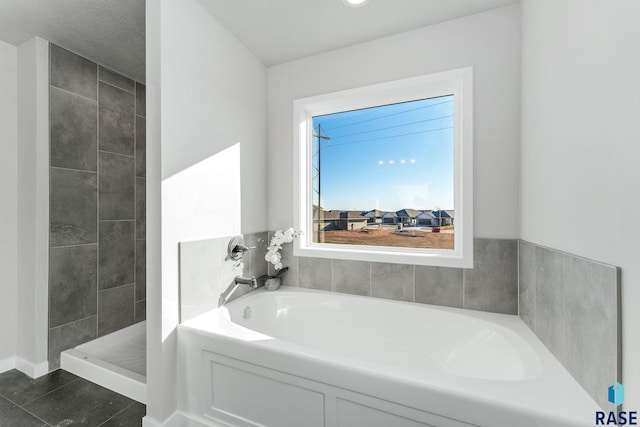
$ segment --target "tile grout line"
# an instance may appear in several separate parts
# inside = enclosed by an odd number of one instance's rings
[[[27,411],[29,411],[22,406],[27,405],[50,394],[66,386],[74,383],[80,379],[80,377],[78,377],[68,382],[59,386],[27,402],[22,405],[18,405]]]
[[[98,176],[97,183],[96,208],[97,234],[96,239],[98,244],[97,248],[96,267],[96,311],[95,334],[96,340],[99,336],[100,302],[99,294],[100,296],[100,227],[101,223],[100,214],[100,152],[101,152],[100,147],[101,143],[100,138],[100,117],[101,113],[100,104],[100,92],[99,65],[96,63],[96,81],[97,103],[96,126],[96,132],[97,148],[96,157]]]
[[[372,262],[368,262],[369,266],[369,291],[368,296],[373,296],[372,293]]]
[[[78,247],[83,247],[88,246],[97,245],[97,241],[93,243],[78,244],[72,245],[53,246],[48,247],[50,248],[49,249],[69,248]]]
[[[49,214],[47,235],[48,233],[47,264],[47,286],[46,290],[47,296],[47,344],[46,346],[47,360],[50,369],[50,361],[51,357],[50,353],[51,345],[51,312],[49,300],[49,296],[51,284],[49,278],[51,275],[51,228],[52,223],[51,204],[52,182],[51,151],[52,143],[51,132],[52,134],[51,123],[51,109],[52,80],[51,76],[52,64],[52,43],[49,42],[47,47],[48,85],[48,117],[49,124],[48,135],[49,139],[48,143],[49,157],[48,164],[49,168],[48,179],[48,198],[49,196],[48,204]]]
[[[89,319],[90,318],[95,316],[96,318],[97,316],[97,314],[93,314],[82,318],[81,319],[77,319],[70,322],[69,322],[59,325],[49,328],[49,330],[59,328],[61,327],[70,325],[74,323]]]
[[[119,156],[130,158],[135,160],[135,155],[130,155],[122,153],[112,152],[114,151],[109,151],[102,149],[98,149],[98,153],[104,153]],[[135,135],[134,137],[134,145],[135,143]],[[135,167],[134,169],[134,176],[135,174]],[[134,146],[134,151],[135,149],[135,144]]]
[[[92,99],[83,95],[74,92],[54,85],[54,84],[50,83],[50,88],[55,89],[68,94],[79,97],[83,99],[97,104],[97,99]],[[50,81],[51,83],[51,78]]]
[[[95,171],[85,170],[72,168],[68,168],[56,166],[54,166],[50,164],[50,168],[53,169],[68,171],[78,172],[94,174],[98,175],[97,174],[97,170]],[[51,146],[50,149],[51,151]]]
[[[416,302],[416,264],[412,265],[413,269],[413,298],[411,302]]]
[[[517,315],[521,320],[520,300],[521,290],[520,281],[521,277],[520,264],[520,246],[519,239],[516,239],[516,291],[517,301],[516,299],[517,305]]]
[[[124,92],[135,96],[135,93],[121,87],[120,87],[113,83],[100,79],[98,75],[98,83],[102,83]],[[135,92],[135,80],[134,82],[134,90]],[[114,72],[114,73],[119,74],[121,73]],[[101,67],[99,64],[97,66]],[[101,68],[105,68],[107,67],[103,67]]]
[[[133,245],[133,251],[134,257],[133,261],[134,265],[133,280],[133,324],[136,324],[137,314],[136,300],[138,276],[137,278],[138,251],[137,244],[138,229],[137,224],[138,220],[137,216],[138,216],[137,208],[138,204],[137,174],[138,128],[138,119],[136,115],[138,101],[136,80],[133,84],[134,92],[134,105],[133,109],[134,127],[134,138],[133,155],[134,161],[133,180],[134,200]]]
[[[21,405],[13,400],[7,396],[0,393],[0,399],[4,399],[16,406],[21,407]]]
[[[124,412],[128,409],[130,408],[138,402],[134,401],[133,400],[130,404],[120,411],[110,417],[98,425],[97,427],[103,426],[106,423],[118,415]]]
[[[15,405],[19,408],[30,415],[34,417],[38,420],[44,423],[45,426],[51,426],[51,424],[50,424],[46,421],[32,412],[19,405]],[[33,399],[36,400],[38,399]]]

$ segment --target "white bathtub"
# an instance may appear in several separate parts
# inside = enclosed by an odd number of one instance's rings
[[[495,314],[284,287],[274,292],[259,290],[238,299],[221,308],[210,311],[179,326],[179,410],[194,425],[212,425],[294,427],[337,426],[351,427],[484,426],[490,427],[567,426],[593,425],[598,407],[517,316]]]

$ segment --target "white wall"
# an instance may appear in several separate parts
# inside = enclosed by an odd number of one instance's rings
[[[636,0],[619,0],[604,2],[600,0],[522,0],[522,163],[521,182],[521,237],[529,241],[622,267],[623,384],[626,388],[626,409],[640,410],[640,335],[637,330],[640,320],[640,266],[638,262],[640,251],[640,144],[638,140],[638,121],[640,117],[640,86],[637,79],[640,66],[640,3]]]
[[[377,83],[470,66],[474,67],[474,197],[475,233],[476,237],[517,238],[519,229],[518,218],[520,72],[519,6],[512,6],[479,14],[341,49],[268,68],[269,140],[269,229],[290,227],[293,223],[292,171],[293,99]]]
[[[37,377],[48,372],[47,352],[48,334],[48,291],[49,207],[49,81],[48,42],[39,38],[34,38],[18,46],[18,231],[18,295],[17,302],[19,333],[17,339],[17,368],[32,376]]]
[[[266,230],[266,70],[263,64],[213,18],[197,0],[147,2],[147,40],[148,188],[147,192],[148,260],[148,410],[148,423],[165,420],[176,408],[176,352],[175,329],[178,318],[178,242]]]
[[[0,326],[0,372],[11,368],[16,354],[17,312],[16,306],[17,292],[17,146],[17,48],[13,46],[0,41],[0,109],[0,185],[0,270],[1,274],[0,285]]]

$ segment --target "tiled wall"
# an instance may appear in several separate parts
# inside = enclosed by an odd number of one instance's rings
[[[145,272],[145,89],[143,85],[57,46],[50,44],[50,262],[49,285],[49,358],[51,369],[59,366],[59,353],[63,350],[130,325],[145,318],[146,279]]]
[[[620,378],[621,371],[620,356],[620,314],[618,309],[620,294],[620,269],[615,267],[519,240],[519,315],[589,394],[604,408],[608,407],[607,387]]]
[[[398,300],[478,310],[510,314],[518,314],[517,241],[512,239],[474,239],[474,269],[419,266],[318,258],[294,257],[291,243],[283,247],[283,265],[290,267],[283,278],[283,284],[287,285]]]

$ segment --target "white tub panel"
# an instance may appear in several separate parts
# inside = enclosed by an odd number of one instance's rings
[[[282,420],[286,419],[291,426],[324,427],[324,394],[307,387],[301,387],[291,382],[286,382],[273,379],[274,375],[267,370],[251,369],[229,360],[219,357],[212,353],[205,352],[204,357],[205,363],[208,367],[210,382],[204,384],[209,390],[206,395],[210,400],[210,407],[206,414],[212,418],[219,418],[221,414],[234,414],[236,425],[261,426],[282,426]]]
[[[346,400],[338,399],[337,402],[338,427],[386,427],[390,426],[399,427],[437,427],[433,424],[425,424],[392,414]]]

